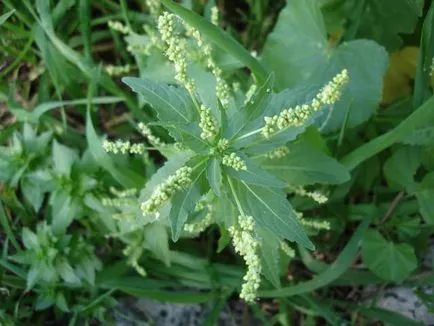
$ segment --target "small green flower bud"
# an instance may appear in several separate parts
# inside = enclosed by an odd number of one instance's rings
[[[289,148],[286,146],[282,146],[280,147],[267,153],[266,156],[270,159],[277,159],[285,157],[289,152]]]
[[[231,153],[231,154],[224,155],[222,160],[222,164],[226,166],[230,167],[237,171],[240,170],[247,170],[247,167],[245,162],[235,153]]]
[[[261,275],[262,267],[258,253],[259,245],[259,241],[254,236],[255,222],[251,216],[243,216],[241,215],[238,217],[239,227],[233,226],[229,228],[229,232],[232,237],[233,244],[236,252],[240,254],[245,260],[247,267],[247,271],[243,278],[244,282],[239,296],[247,302],[254,302],[261,280]]]
[[[108,23],[108,27],[113,30],[116,31],[117,31],[123,34],[129,34],[131,31],[128,26],[123,25],[121,22],[117,21],[111,21],[111,19]]]
[[[188,186],[191,182],[191,177],[192,169],[189,167],[182,167],[176,171],[174,175],[168,177],[163,183],[156,187],[150,198],[146,201],[142,203],[141,207],[143,215],[156,214],[163,204],[167,201],[178,191],[183,189]]]
[[[202,139],[207,140],[211,140],[216,136],[217,132],[217,124],[212,114],[211,110],[203,105],[201,105],[200,114],[200,121],[199,125],[202,130],[201,137]]]
[[[290,258],[294,258],[296,254],[294,249],[289,246],[285,241],[281,241],[281,248],[284,253]]]

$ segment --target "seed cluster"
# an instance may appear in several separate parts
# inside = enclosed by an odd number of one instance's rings
[[[130,65],[126,64],[125,66],[120,66],[108,65],[105,67],[105,71],[106,71],[108,75],[113,76],[117,76],[129,73],[131,69]]]
[[[245,161],[240,158],[237,154],[233,152],[234,153],[224,155],[222,160],[222,164],[226,166],[230,167],[237,171],[242,170],[247,170],[247,167]]]
[[[268,138],[277,132],[292,127],[298,127],[303,125],[313,113],[318,111],[323,105],[336,103],[339,99],[343,88],[349,81],[348,71],[345,69],[338,74],[325,86],[321,90],[312,101],[310,105],[306,104],[302,105],[298,105],[294,108],[284,109],[279,114],[272,117],[264,117],[265,124],[261,132],[264,137]]]
[[[200,51],[200,53],[205,59],[207,63],[207,67],[211,70],[216,79],[216,95],[225,109],[229,105],[230,93],[230,88],[229,86],[223,77],[223,72],[212,57],[212,49],[211,45],[204,40],[200,32],[184,22],[184,26],[186,27],[188,35],[192,36],[196,43]]]
[[[201,137],[202,139],[207,140],[211,140],[216,136],[217,132],[217,124],[212,114],[212,110],[208,108],[203,105],[201,105],[200,112],[200,120],[199,125],[202,130]]]
[[[211,9],[211,17],[210,19],[212,24],[216,25],[217,27],[219,24],[219,11],[218,7],[214,6]]]
[[[183,189],[188,186],[192,182],[191,178],[192,168],[188,167],[182,167],[176,171],[174,175],[169,176],[163,183],[156,187],[150,198],[146,201],[142,203],[141,207],[143,215],[147,215],[157,213],[163,204],[167,201],[178,191]]]
[[[325,203],[328,199],[325,195],[319,192],[315,191],[311,192],[307,191],[303,188],[300,187],[295,190],[295,193],[300,196],[308,197],[321,204]]]
[[[120,153],[125,154],[129,153],[132,154],[143,154],[145,150],[145,146],[142,144],[132,144],[128,141],[123,142],[125,141],[118,140],[114,142],[106,140],[104,140],[102,145],[105,151],[111,153],[109,152],[116,154]]]
[[[305,218],[302,213],[297,213],[297,218],[303,226],[309,228],[317,230],[330,230],[331,228],[330,224],[328,221],[319,219],[314,219],[308,218],[310,219]]]
[[[111,19],[108,23],[108,27],[113,30],[119,32],[123,34],[129,34],[131,31],[129,27],[125,25],[118,21],[111,21]]]
[[[161,35],[162,40],[166,43],[167,48],[165,52],[168,59],[174,64],[175,72],[175,79],[191,93],[193,93],[196,89],[195,81],[188,77],[187,70],[188,65],[187,60],[187,49],[186,40],[175,33],[175,15],[165,12],[158,18],[158,29]]]
[[[281,246],[280,246],[282,251],[290,258],[294,258],[296,254],[294,249],[289,246],[285,241],[281,241]]]
[[[266,154],[267,158],[272,159],[277,159],[285,157],[289,152],[289,148],[286,146],[282,146],[270,152],[269,152]]]
[[[156,147],[161,147],[167,145],[163,142],[162,142],[160,138],[154,135],[148,126],[143,123],[139,123],[138,126],[139,129],[141,133],[149,142],[151,144]]]
[[[191,233],[195,233],[197,234],[203,232],[206,228],[212,224],[212,216],[210,212],[208,213],[207,213],[204,219],[196,223],[185,224],[184,227],[184,231]]]
[[[258,251],[260,245],[258,240],[254,236],[255,223],[252,217],[240,215],[238,218],[239,227],[232,226],[228,229],[232,239],[235,251],[241,255],[245,261],[247,266],[247,271],[243,278],[244,282],[239,296],[247,302],[254,302],[255,298],[256,298],[261,279],[261,271],[262,269]]]

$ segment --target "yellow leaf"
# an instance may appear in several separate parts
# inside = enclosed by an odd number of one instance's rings
[[[390,56],[389,66],[384,81],[382,104],[388,104],[400,98],[411,94],[412,90],[411,84],[415,77],[419,50],[417,47],[405,47],[403,49],[393,53]]]

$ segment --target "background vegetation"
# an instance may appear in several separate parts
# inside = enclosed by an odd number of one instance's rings
[[[158,1],[2,0],[0,22],[0,143],[0,325],[111,324],[118,299],[126,295],[183,303],[212,302],[213,309],[206,323],[212,326],[226,301],[238,298],[245,269],[243,260],[234,253],[227,230],[217,221],[200,234],[184,234],[174,243],[166,224],[123,219],[140,207],[135,189],[140,190],[177,149],[169,133],[156,124],[150,124],[155,135],[169,145],[159,152],[149,136],[143,156],[112,155],[103,150],[103,138],[143,141],[138,122],[156,123],[155,111],[120,80],[124,76],[141,76],[157,82],[174,83],[172,67],[157,46],[151,49],[159,12],[166,9]],[[290,155],[279,165],[290,183],[329,195],[327,203],[319,203],[288,188],[288,200],[296,210],[313,219],[304,221],[305,229],[316,249],[312,252],[288,241],[289,256],[278,246],[268,252],[275,252],[255,302],[249,308],[265,325],[356,324],[388,323],[394,325],[412,325],[417,323],[398,314],[375,307],[375,300],[363,300],[366,286],[376,285],[373,299],[387,287],[398,283],[412,288],[433,312],[434,298],[421,290],[434,282],[433,266],[423,262],[432,241],[434,229],[434,108],[433,90],[434,44],[434,5],[431,1],[319,0],[292,0],[182,1],[180,6],[165,0],[166,7],[197,29],[212,43],[225,79],[244,96],[254,83],[261,87],[273,74],[275,91],[289,90],[291,97],[306,100],[343,68],[349,70],[350,80],[344,94],[325,118],[305,129],[289,147]],[[218,7],[220,33],[211,23],[213,6]]]

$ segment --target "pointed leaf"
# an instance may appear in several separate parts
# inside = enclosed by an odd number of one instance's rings
[[[285,157],[278,159],[269,159],[260,164],[264,169],[289,183],[290,185],[299,186],[309,185],[317,183],[326,184],[340,184],[349,180],[350,176],[346,168],[333,158],[314,148],[305,142],[298,142],[288,146],[289,152]]]
[[[121,80],[130,87],[135,92],[144,97],[144,100],[152,106],[157,113],[159,119],[164,122],[178,122],[187,123],[191,122],[196,113],[196,110],[186,90],[155,82],[145,78],[126,77]]]
[[[170,260],[169,239],[167,230],[165,226],[159,223],[152,223],[145,226],[144,229],[144,240],[147,247],[155,256],[157,258],[163,262],[166,266],[170,267]]]
[[[228,167],[223,168],[224,172],[234,178],[249,184],[279,188],[283,188],[286,187],[286,183],[264,170],[262,166],[260,167],[251,161],[245,158],[243,158],[247,166],[247,170],[239,170],[237,171],[232,168]]]
[[[217,196],[221,197],[222,177],[222,173],[220,164],[220,160],[216,158],[213,158],[209,160],[207,170],[207,178],[211,188]]]
[[[279,276],[280,268],[279,264],[280,258],[280,239],[269,230],[262,228],[257,228],[258,235],[260,239],[260,258],[261,260],[262,272],[268,281],[270,281],[276,288],[280,287],[280,274]]]
[[[53,158],[54,168],[56,172],[60,175],[68,177],[70,176],[72,166],[77,159],[78,161],[78,156],[76,152],[70,148],[60,144],[54,140],[53,143]]]
[[[239,182],[232,179],[229,186],[233,186],[233,190],[241,204],[242,208],[246,214],[253,217],[258,225],[262,226],[268,229],[278,236],[286,239],[290,241],[294,241],[311,250],[315,248],[313,244],[307,236],[303,228],[297,220],[296,214],[288,201],[284,192],[276,189],[257,186],[249,185],[244,182]]]
[[[194,210],[197,202],[201,198],[200,185],[200,179],[206,171],[207,164],[203,164],[197,168],[190,187],[182,191],[177,192],[174,196],[171,202],[172,206],[169,216],[169,222],[171,227],[172,235],[172,240],[176,241],[178,240],[185,223],[187,221],[188,217]]]

